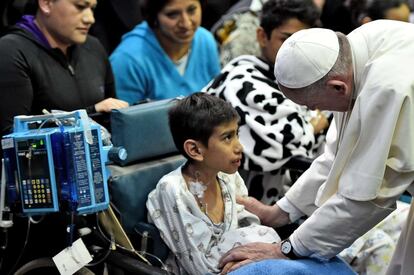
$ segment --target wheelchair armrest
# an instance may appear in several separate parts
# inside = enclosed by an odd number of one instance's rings
[[[159,230],[153,224],[142,222],[138,222],[134,227],[135,235],[133,238],[133,242],[138,244],[133,246],[139,248],[139,250],[148,252],[154,255],[163,261],[167,258],[169,253],[169,249],[162,239]],[[151,258],[147,258],[155,265],[160,264],[151,260]]]
[[[158,267],[148,265],[128,255],[122,254],[116,251],[111,251],[106,261],[111,265],[115,266],[127,272],[126,274],[136,274],[157,275],[169,275],[169,272]]]

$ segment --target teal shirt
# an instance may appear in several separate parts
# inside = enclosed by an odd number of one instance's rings
[[[115,50],[110,57],[110,61],[114,72],[117,98],[124,100],[132,104],[143,99],[151,99],[156,100],[176,97],[181,95],[185,96],[201,90],[204,86],[220,72],[219,56],[216,43],[211,33],[201,27],[198,28],[194,36],[184,75],[180,75],[175,65],[162,48],[159,43],[154,33],[145,21],[138,25],[130,32],[124,35],[120,44]]]

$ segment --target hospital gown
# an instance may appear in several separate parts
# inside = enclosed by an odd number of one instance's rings
[[[269,243],[279,242],[280,238],[273,228],[261,225],[258,217],[244,209],[242,205],[236,203],[236,196],[247,196],[247,190],[242,179],[238,173],[232,174],[218,173],[218,176],[225,208],[224,221],[219,224],[213,223],[207,215],[200,209],[194,196],[188,189],[180,167],[164,176],[159,182],[156,188],[149,194],[147,204],[149,215],[149,221],[155,224],[160,231],[161,236],[171,251],[168,263],[173,274],[194,274],[219,273],[218,262],[222,255],[232,248],[239,245],[257,241]]]

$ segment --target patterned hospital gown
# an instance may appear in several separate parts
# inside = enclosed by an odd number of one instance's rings
[[[358,239],[348,248],[343,251],[339,254],[345,261],[349,263],[354,270],[360,275],[385,275],[394,252],[399,237],[407,218],[409,212],[410,204],[401,201],[397,201],[397,209],[392,212],[389,216],[382,221],[376,226]]]
[[[268,243],[279,242],[280,238],[273,228],[261,225],[258,217],[244,209],[242,205],[236,203],[236,196],[247,196],[247,190],[242,179],[238,173],[232,174],[219,173],[218,177],[221,188],[225,211],[223,224],[215,224],[200,209],[193,194],[188,189],[180,167],[164,176],[159,182],[156,188],[148,196],[147,205],[149,216],[149,221],[155,224],[160,231],[161,236],[171,251],[168,263],[169,267],[174,274],[198,274],[219,273],[220,271],[217,267],[220,257],[230,249],[236,246],[252,242],[264,242]]]

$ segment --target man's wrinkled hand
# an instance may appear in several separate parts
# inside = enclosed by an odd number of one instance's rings
[[[281,253],[280,248],[280,244],[275,244],[263,243],[255,242],[233,248],[223,255],[219,262],[219,268],[222,268],[222,274],[226,274],[235,270],[239,268],[244,265],[254,262],[260,261],[266,259],[289,259]]]

